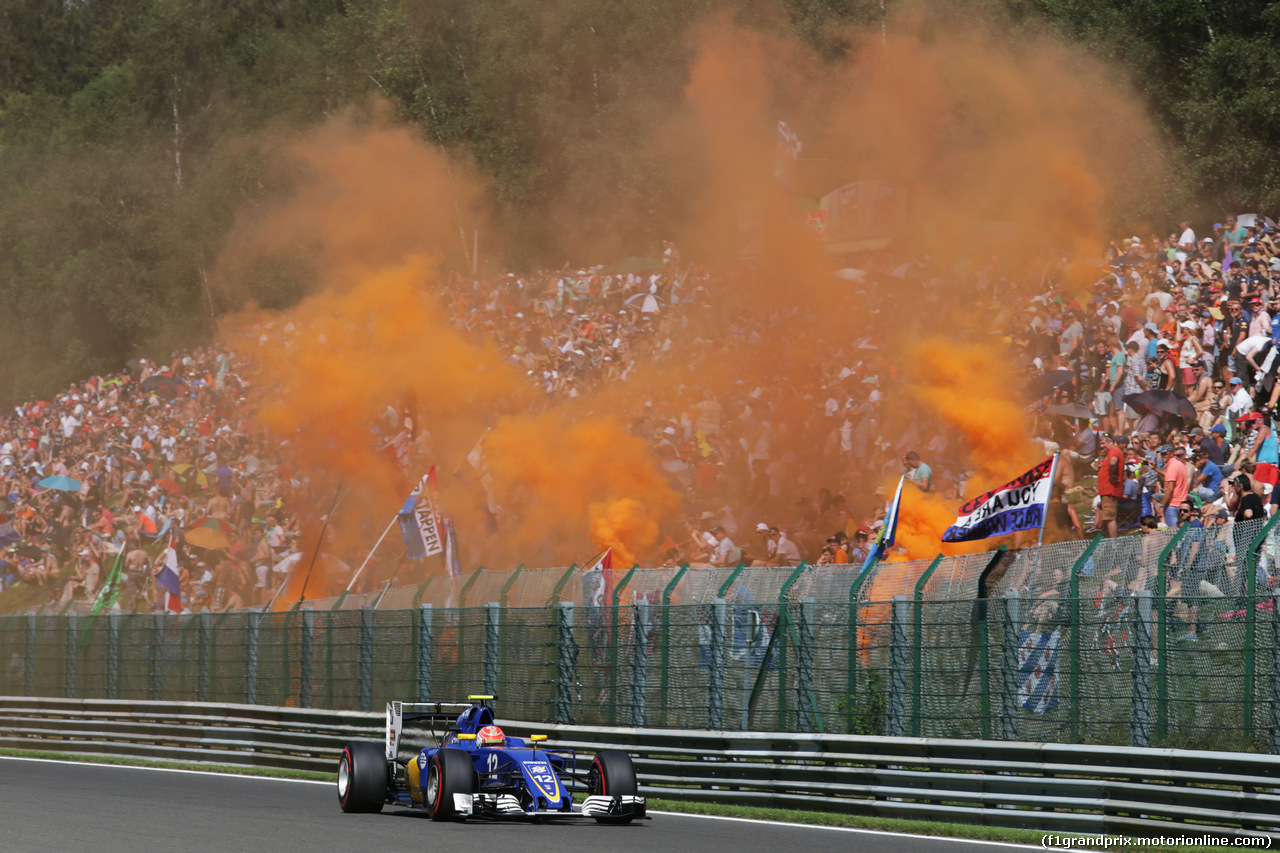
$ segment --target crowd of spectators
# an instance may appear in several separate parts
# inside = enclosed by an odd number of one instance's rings
[[[287,510],[298,483],[281,460],[279,447],[254,433],[248,400],[249,367],[225,350],[203,348],[176,354],[168,365],[140,359],[118,374],[91,377],[53,397],[21,404],[0,425],[1,540],[0,588],[23,587],[62,610],[95,603],[119,560],[116,606],[129,611],[171,607],[156,579],[168,563],[177,576],[177,598],[171,609],[223,609],[263,604],[280,582],[271,575],[296,538],[297,520]]]
[[[753,309],[736,297],[747,270],[716,272],[684,260],[668,242],[660,259],[635,258],[615,267],[545,270],[477,279],[455,275],[434,292],[456,328],[494,344],[528,377],[546,408],[615,387],[635,390],[609,398],[683,499],[681,515],[663,528],[659,559],[666,564],[858,564],[865,558],[884,515],[886,495],[877,485],[904,474],[910,487],[959,499],[969,476],[967,451],[937,414],[906,401],[898,358],[877,335],[826,341],[812,310]],[[1065,459],[1051,510],[1049,540],[1182,523],[1189,518],[1214,526],[1261,517],[1280,505],[1280,462],[1273,422],[1280,397],[1280,243],[1269,219],[1227,217],[1202,237],[1186,222],[1169,235],[1113,242],[1092,285],[1071,284],[1065,259],[1015,280],[997,264],[949,266],[925,259],[905,266],[873,259],[834,286],[840,311],[856,306],[870,331],[891,315],[904,335],[926,334],[934,322],[911,305],[942,285],[962,291],[1026,386],[1008,390],[1027,404],[1032,434]],[[262,605],[278,583],[271,575],[297,539],[292,497],[306,482],[285,465],[278,445],[255,433],[246,394],[252,369],[227,350],[198,349],[160,365],[139,361],[120,374],[92,378],[48,400],[24,404],[0,425],[0,468],[8,493],[0,532],[8,542],[0,582],[45,588],[56,602],[92,601],[117,553],[124,552],[124,608],[162,607],[154,579],[174,542],[186,608]],[[752,356],[751,370],[732,380],[706,366]],[[74,478],[75,489],[41,487],[50,476]]]

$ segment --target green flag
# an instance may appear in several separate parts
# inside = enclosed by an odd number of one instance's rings
[[[116,560],[105,581],[90,615],[97,615],[102,609],[114,606],[119,599],[124,552],[123,545],[119,550]]]

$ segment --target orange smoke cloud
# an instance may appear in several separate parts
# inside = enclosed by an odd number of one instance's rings
[[[285,148],[296,186],[290,196],[240,226],[221,267],[219,280],[235,283],[237,273],[280,255],[302,240],[317,256],[313,293],[285,312],[248,312],[225,323],[228,334],[251,324],[257,339],[234,344],[252,356],[260,371],[259,424],[287,444],[290,462],[308,475],[350,491],[344,515],[335,521],[326,545],[359,555],[404,499],[406,483],[381,445],[410,417],[420,437],[413,448],[414,478],[436,463],[444,513],[454,515],[466,560],[514,564],[544,550],[546,542],[612,545],[625,561],[653,546],[659,519],[678,503],[641,442],[628,436],[611,418],[571,419],[552,414],[530,414],[532,388],[496,348],[455,329],[439,296],[441,247],[458,221],[452,212],[458,199],[478,195],[457,178],[458,168],[402,129],[356,125],[343,118]],[[469,468],[463,458],[492,422],[483,444],[489,493],[482,498],[449,475]],[[499,538],[488,537],[485,521],[490,502],[500,518]],[[330,495],[318,493],[309,515],[318,517]],[[301,594],[301,580],[291,579],[286,593]]]
[[[701,295],[687,282],[679,298],[699,305],[684,320],[667,308],[649,320],[655,352],[627,353],[629,377],[552,408],[479,332],[459,333],[440,300],[441,272],[457,255],[459,225],[486,221],[484,191],[465,169],[402,128],[338,119],[282,148],[288,193],[238,224],[218,269],[220,285],[272,305],[290,302],[260,282],[298,276],[312,295],[274,319],[253,351],[263,369],[263,423],[290,444],[297,465],[360,489],[359,509],[385,519],[402,496],[368,429],[387,405],[416,400],[418,471],[436,462],[445,509],[457,519],[465,560],[492,565],[581,561],[591,547],[614,547],[622,564],[650,558],[662,523],[682,506],[643,441],[625,428],[645,397],[671,419],[708,400],[726,405],[723,431],[741,415],[752,431],[727,448],[722,482],[747,484],[753,496],[726,491],[713,499],[773,518],[795,510],[797,482],[810,494],[827,485],[865,507],[882,473],[874,457],[855,470],[822,397],[866,403],[865,375],[878,375],[886,398],[865,440],[891,442],[919,420],[964,446],[973,494],[1021,473],[1042,457],[1028,437],[1006,351],[990,343],[992,316],[972,310],[981,284],[997,283],[1007,305],[1044,288],[1045,270],[1067,253],[1096,254],[1111,221],[1134,206],[1159,173],[1161,156],[1140,105],[1100,64],[1053,40],[1023,31],[1016,42],[979,22],[937,22],[913,12],[891,21],[887,34],[850,32],[848,56],[826,61],[794,39],[738,25],[716,14],[684,33],[692,58],[683,100],[668,117],[645,121],[649,133],[618,140],[620,158],[636,147],[660,160],[671,196],[655,203],[663,235],[675,238],[687,260],[751,260],[750,268]],[[880,182],[905,199],[900,215],[877,211],[866,239],[836,255],[802,227],[801,205],[851,181]],[[907,491],[897,538],[913,558],[994,547],[995,541],[943,547],[939,538],[962,499]],[[776,178],[778,119],[786,119],[805,145],[789,184]],[[595,226],[556,218],[557,240],[576,262],[590,254],[574,238]],[[484,487],[455,480],[476,473],[463,459],[483,433]],[[838,265],[867,273],[868,298],[831,273]],[[784,495],[760,486],[760,470],[787,465]],[[367,527],[343,520],[337,542],[368,545]],[[890,276],[889,268],[932,254],[927,273]],[[1086,285],[1093,270],[1084,264],[1063,267],[1065,285]],[[770,453],[745,476],[740,461],[763,443]],[[874,336],[880,349],[854,349],[847,342]],[[608,193],[577,175],[571,185]],[[744,316],[733,342],[727,328]]]
[[[658,521],[676,509],[679,499],[654,463],[643,441],[626,433],[611,417],[573,421],[556,411],[502,418],[484,440],[484,451],[497,494],[508,496],[500,524],[504,538],[509,535],[519,542],[572,542],[581,531],[584,508],[590,517],[589,534],[596,547],[613,547],[620,564],[630,566],[640,554],[647,556],[658,537]]]

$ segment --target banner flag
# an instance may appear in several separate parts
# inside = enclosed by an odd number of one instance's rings
[[[164,564],[156,577],[156,581],[161,590],[162,602],[166,611],[178,613],[182,611],[176,542],[174,537],[171,533],[168,544],[163,553]]]
[[[1058,704],[1057,681],[1057,667],[1061,630],[1056,628],[1052,633],[1034,632],[1019,628],[1019,685],[1018,704],[1026,710],[1039,715],[1055,709]]]
[[[892,547],[895,543],[902,494],[905,477],[901,477],[896,489],[895,494],[887,509],[885,518],[870,551],[861,568],[860,573],[867,570],[873,563],[881,559],[888,549]]]
[[[398,517],[409,558],[418,559],[442,553],[444,549],[442,542],[442,520],[440,516],[438,494],[436,486],[436,469],[433,465],[413,490],[399,512]]]
[[[942,537],[943,542],[960,542],[977,540],[1022,531],[1042,528],[1045,524],[1046,512],[1052,489],[1054,458],[1050,457],[1015,479],[995,489],[982,494],[961,506],[956,523],[945,531]]]

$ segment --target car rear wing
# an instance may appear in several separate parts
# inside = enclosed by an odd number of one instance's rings
[[[387,703],[384,747],[387,761],[395,761],[398,754],[400,740],[405,724],[414,722],[425,721],[433,725],[453,723],[461,712],[484,702],[492,700],[493,696],[468,696],[471,701],[460,703],[435,702],[417,703],[409,703],[394,701]]]

